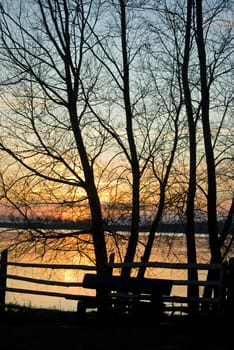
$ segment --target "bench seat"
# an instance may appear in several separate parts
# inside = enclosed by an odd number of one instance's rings
[[[83,281],[83,287],[89,289],[93,289],[97,290],[97,294],[95,296],[85,295],[78,297],[78,315],[83,317],[86,313],[86,309],[91,308],[100,308],[102,316],[108,312],[120,312],[124,315],[138,316],[142,317],[142,314],[152,317],[162,316],[164,306],[163,301],[163,295],[170,295],[172,284],[171,280],[145,278],[127,277],[108,275],[85,274]]]

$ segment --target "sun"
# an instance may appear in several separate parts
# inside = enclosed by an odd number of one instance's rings
[[[72,270],[65,270],[64,273],[64,281],[67,282],[73,282],[74,280],[74,274]]]

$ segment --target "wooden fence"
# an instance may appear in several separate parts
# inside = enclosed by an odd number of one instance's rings
[[[164,302],[166,306],[166,311],[172,314],[176,312],[187,312],[190,305],[196,303],[199,311],[203,311],[203,305],[208,305],[208,313],[214,305],[218,317],[224,319],[226,307],[227,302],[234,312],[234,258],[227,262],[220,264],[192,264],[174,263],[152,262],[118,263],[114,263],[112,255],[112,262],[107,263],[106,267],[111,270],[113,274],[119,274],[122,269],[129,268],[136,272],[139,268],[144,267],[151,269],[170,270],[172,277],[175,270],[183,270],[187,272],[190,269],[196,269],[198,272],[203,271],[203,277],[195,281],[189,280],[185,277],[184,279],[176,279],[170,278],[173,283],[173,288],[180,287],[197,286],[200,292],[198,297],[192,297],[177,295],[173,293],[169,296],[164,296]],[[72,300],[78,300],[78,294],[64,293],[53,291],[47,291],[13,287],[9,287],[7,281],[12,280],[34,283],[40,285],[45,285],[65,287],[80,287],[82,291],[82,281],[72,282],[49,280],[45,280],[34,278],[10,274],[7,273],[7,268],[10,266],[25,268],[59,269],[72,270],[93,271],[95,274],[96,266],[78,265],[46,264],[32,263],[24,263],[8,261],[8,254],[6,250],[1,253],[0,268],[0,304],[1,310],[5,310],[5,303],[6,293],[15,293],[32,294],[64,298]],[[208,271],[216,271],[215,275],[215,279],[207,281],[207,275]],[[212,293],[207,297],[203,297],[204,288],[208,287],[212,288]],[[81,292],[87,294],[86,289]]]

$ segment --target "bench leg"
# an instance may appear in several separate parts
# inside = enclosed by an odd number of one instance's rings
[[[84,301],[78,301],[77,308],[77,315],[79,319],[84,320],[86,316],[86,305]]]

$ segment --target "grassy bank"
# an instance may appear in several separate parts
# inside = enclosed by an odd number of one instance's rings
[[[132,349],[137,350],[206,350],[210,349],[215,350],[223,350],[230,349],[230,344],[232,344],[232,324],[221,324],[207,318],[205,319],[189,320],[188,318],[176,317],[167,319],[161,322],[148,322],[145,320],[134,322],[129,320],[121,321],[113,320],[115,321],[106,320],[101,322],[94,316],[90,317],[84,322],[80,322],[77,318],[76,313],[51,310],[31,309],[21,309],[17,310],[10,310],[1,314],[0,325],[0,350],[57,350],[72,349],[87,350],[91,349],[100,350],[128,350]]]

